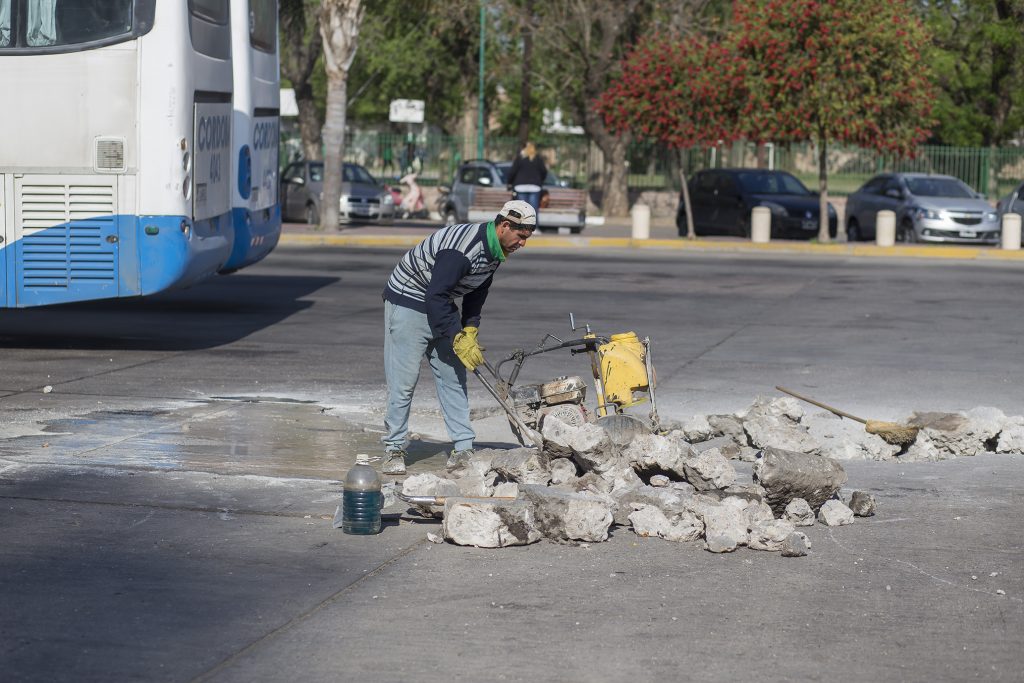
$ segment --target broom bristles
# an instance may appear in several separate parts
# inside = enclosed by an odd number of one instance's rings
[[[866,424],[865,430],[869,433],[875,434],[891,445],[905,446],[915,442],[919,429],[897,423],[868,420]]]

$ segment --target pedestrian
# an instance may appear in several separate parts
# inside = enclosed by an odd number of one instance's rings
[[[542,157],[538,154],[534,143],[528,141],[512,163],[507,180],[508,189],[514,191],[517,198],[527,202],[534,208],[535,212],[539,209],[542,187],[547,174],[547,169]]]
[[[425,356],[433,374],[445,424],[453,445],[447,464],[451,466],[472,456],[475,434],[470,423],[466,371],[484,363],[483,350],[478,340],[481,313],[494,273],[509,255],[525,245],[536,227],[536,210],[521,199],[505,203],[493,222],[455,225],[438,230],[404,255],[393,270],[383,293],[385,313],[384,361],[387,384],[383,473],[404,474],[409,414],[422,360]],[[455,302],[461,298],[461,312]]]

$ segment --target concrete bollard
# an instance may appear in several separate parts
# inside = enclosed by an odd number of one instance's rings
[[[770,242],[771,234],[771,210],[767,207],[759,206],[753,208],[751,216],[751,241],[754,243],[766,243]]]
[[[650,238],[650,219],[651,211],[649,205],[636,203],[631,210],[632,218],[632,239],[637,240],[645,240]]]
[[[1003,250],[1021,250],[1022,215],[1014,213],[1007,213],[1002,217],[1001,238],[1001,246]]]
[[[878,212],[876,219],[876,245],[884,247],[891,247],[895,245],[896,227],[896,217],[895,212],[888,210],[883,210]]]

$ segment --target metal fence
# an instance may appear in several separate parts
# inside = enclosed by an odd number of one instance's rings
[[[840,197],[853,192],[874,174],[881,172],[923,172],[956,176],[983,194],[993,199],[1004,195],[1024,179],[1024,147],[982,148],[963,148],[943,146],[922,146],[913,158],[901,158],[855,147],[836,147],[828,151],[829,193]],[[788,171],[802,180],[810,189],[818,189],[818,154],[814,144],[756,146],[749,143],[679,151],[651,143],[632,143],[627,150],[628,182],[630,189],[679,191],[681,165],[689,175],[700,169],[714,167],[762,167]],[[448,184],[461,162],[478,157],[476,139],[427,134],[353,130],[346,138],[346,158],[360,164],[382,179],[398,178],[406,168],[414,168],[423,185]],[[550,168],[576,187],[598,189],[606,164],[600,149],[581,135],[540,136],[534,140]],[[513,159],[519,147],[515,138],[487,138],[484,157],[496,161]],[[301,149],[291,132],[282,137],[282,160],[290,160]]]

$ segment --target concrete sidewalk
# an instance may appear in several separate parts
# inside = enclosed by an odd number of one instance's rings
[[[807,254],[822,256],[1013,262],[1024,263],[1024,251],[1007,251],[991,246],[932,244],[898,244],[892,247],[880,247],[871,242],[844,243],[838,242],[823,244],[812,241],[790,240],[774,240],[766,244],[757,244],[737,237],[702,237],[694,240],[680,239],[673,221],[667,218],[651,218],[650,239],[633,240],[630,218],[619,218],[588,225],[582,234],[537,233],[529,242],[530,249],[635,249],[696,253]],[[390,225],[370,224],[343,225],[335,232],[326,232],[305,224],[285,223],[280,243],[284,245],[410,248],[440,227],[440,222],[428,220],[396,221]]]

